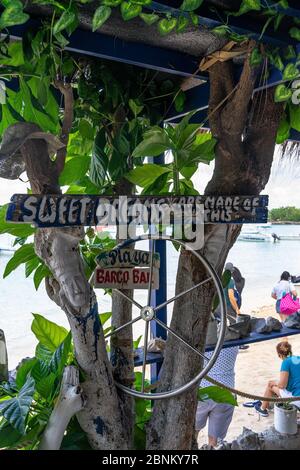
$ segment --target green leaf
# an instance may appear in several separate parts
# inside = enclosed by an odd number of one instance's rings
[[[252,10],[256,10],[257,11],[261,10],[261,0],[243,0],[240,7],[239,11],[236,13],[230,13],[234,16],[239,16],[248,12]]]
[[[290,123],[291,127],[299,132],[300,132],[300,106],[298,105],[296,105],[290,102],[289,105],[289,111]]]
[[[25,383],[16,397],[10,399],[0,403],[0,414],[4,416],[7,421],[19,432],[24,435],[25,429],[25,424],[26,420],[33,397],[34,392],[35,388],[35,383],[32,377],[28,377]]]
[[[276,142],[277,144],[281,144],[285,142],[288,138],[290,133],[290,125],[285,116],[281,121],[279,127],[277,131]]]
[[[296,58],[296,53],[294,47],[291,45],[290,45],[286,47],[283,52],[284,58],[287,60],[291,60]]]
[[[133,349],[138,349],[140,342],[143,336],[144,335],[140,335],[137,339],[133,341]]]
[[[81,156],[76,156],[67,160],[64,169],[59,178],[60,185],[64,186],[72,184],[77,182],[87,174],[90,164],[90,156],[83,155]]]
[[[183,0],[183,2],[181,6],[180,7],[181,10],[188,11],[188,12],[193,11],[200,7],[203,2],[203,0]]]
[[[9,448],[16,446],[22,436],[22,434],[16,430],[12,425],[5,421],[1,426],[0,429],[0,449]]]
[[[289,5],[288,0],[280,0],[278,4],[280,4],[278,5],[285,9],[289,8]]]
[[[100,321],[102,325],[103,327],[107,321],[111,318],[112,314],[111,312],[106,312],[99,314]]]
[[[192,23],[194,26],[198,26],[199,22],[199,18],[198,15],[192,12],[190,12],[190,19]]]
[[[69,354],[71,350],[71,338],[72,340],[71,332],[69,332],[65,339],[56,350],[53,355],[50,361],[49,365],[51,372],[52,372],[57,376],[61,374],[66,364],[68,357]]]
[[[292,80],[296,79],[299,75],[299,71],[296,65],[292,63],[288,63],[283,72],[283,80]]]
[[[186,99],[185,93],[184,93],[181,89],[179,93],[177,93],[174,103],[176,112],[182,112],[184,108],[184,106]]]
[[[17,369],[16,380],[16,384],[19,390],[20,389],[21,389],[25,383],[28,375],[38,360],[34,357],[35,358],[24,359],[20,365]]]
[[[102,0],[102,4],[108,6],[115,7],[119,5],[123,1],[121,0]]]
[[[292,90],[288,88],[283,84],[279,84],[276,88],[274,98],[275,102],[282,102],[286,101],[290,99],[292,95]]]
[[[42,106],[46,106],[48,101],[48,90],[49,90],[45,83],[45,80],[43,79],[42,78],[39,82],[37,92],[37,96]]]
[[[76,19],[76,15],[74,11],[69,10],[65,10],[59,19],[55,24],[53,28],[53,33],[54,35],[64,30],[73,23]]]
[[[121,5],[121,10],[122,18],[126,21],[130,20],[130,19],[134,18],[139,15],[142,11],[142,6],[136,4],[130,3],[132,2],[123,1]]]
[[[22,24],[28,21],[29,17],[29,15],[23,12],[23,5],[21,1],[17,0],[10,1],[7,5],[0,18],[0,29],[6,28],[11,26],[18,25]]]
[[[54,353],[41,343],[38,343],[37,347],[36,345],[35,355],[37,359],[40,359],[45,362],[50,363],[51,360]]]
[[[34,275],[33,279],[35,288],[37,291],[39,287],[44,278],[49,277],[51,276],[51,272],[47,266],[43,263],[39,265],[34,274]]]
[[[30,244],[25,244],[18,249],[14,254],[7,264],[4,271],[3,278],[7,277],[10,273],[16,269],[17,267],[33,258],[37,257],[36,256],[34,249],[34,244],[32,243],[28,243]]]
[[[45,362],[41,360],[37,359],[36,358],[36,362],[32,368],[31,373],[31,375],[35,381],[35,383],[37,386],[39,382],[43,379],[49,375],[50,371],[49,365]]]
[[[158,15],[154,13],[147,14],[145,13],[140,13],[140,17],[147,25],[151,25],[153,24],[159,20],[159,15]]]
[[[254,48],[251,54],[250,59],[250,65],[253,67],[255,67],[261,64],[262,60],[263,60],[262,55],[259,49],[257,48],[258,47]]]
[[[213,32],[213,33],[221,36],[225,36],[230,32],[230,28],[229,27],[225,25],[220,25],[222,26],[218,26],[212,29],[211,32]]]
[[[157,156],[168,150],[173,148],[173,145],[165,131],[158,128],[152,132],[148,132],[144,134],[144,139],[135,149],[132,154],[133,158],[137,158],[149,156]]]
[[[56,380],[57,376],[53,373],[51,373],[41,379],[36,385],[36,389],[39,394],[44,398],[47,400],[53,393],[54,391],[54,384]]]
[[[83,137],[89,140],[94,140],[94,130],[90,122],[85,119],[81,119],[78,127],[79,131],[82,136]]]
[[[35,232],[36,229],[27,224],[22,224],[6,222],[6,215],[8,207],[8,204],[4,205],[0,208],[0,234],[8,233],[9,234],[18,237],[27,237],[31,235]]]
[[[125,175],[126,179],[127,179],[134,184],[139,185],[137,186],[143,187],[147,186],[154,182],[160,176],[165,173],[171,173],[171,170],[169,168],[154,164],[145,164],[145,165],[137,167]]]
[[[48,320],[44,317],[38,314],[33,314],[34,318],[33,323],[32,321],[31,329],[40,343],[52,352],[54,353],[59,346],[65,339],[68,334],[68,332],[64,327],[60,326],[55,323]]]
[[[141,112],[143,110],[144,106],[139,103],[138,100],[129,99],[129,106],[133,113],[136,118]]]
[[[290,36],[298,41],[300,41],[300,29],[296,27],[292,27],[289,31]]]
[[[20,66],[24,64],[24,60],[22,43],[21,41],[19,42],[13,42],[9,44],[8,50],[9,58],[8,57],[0,58],[0,64],[7,66],[12,66],[16,67]]]
[[[280,13],[278,14],[277,12],[274,22],[274,30],[277,31],[282,21],[285,16],[284,14]]]
[[[20,88],[24,104],[24,112],[23,116],[26,121],[33,122],[39,125],[44,131],[48,131],[55,134],[57,130],[57,124],[54,120],[42,106],[38,100],[33,94],[31,89],[24,79],[20,78]]]
[[[188,18],[184,16],[180,16],[178,19],[177,25],[176,28],[176,32],[179,33],[183,32],[187,27],[189,23],[189,19]]]
[[[41,262],[40,259],[36,256],[37,257],[33,258],[25,263],[25,275],[26,279],[28,277],[32,274],[32,272],[36,270]]]
[[[106,179],[108,167],[108,157],[105,151],[106,141],[106,134],[104,128],[102,128],[97,132],[93,147],[92,156],[90,162],[89,173],[89,177],[91,181],[95,185],[100,188],[102,187]]]
[[[207,399],[211,399],[217,403],[224,403],[229,404],[234,406],[238,406],[237,400],[235,398],[232,393],[227,390],[217,386],[207,386],[209,387],[200,388],[198,389],[197,394],[198,400],[202,401]]]
[[[177,24],[177,18],[169,18],[171,19],[163,18],[165,19],[161,19],[158,24],[158,30],[161,35],[164,36],[168,34],[173,30],[174,30]]]
[[[93,32],[100,28],[106,21],[110,16],[112,12],[111,8],[109,6],[105,5],[101,5],[101,6],[97,8],[94,14],[92,22],[92,30]]]

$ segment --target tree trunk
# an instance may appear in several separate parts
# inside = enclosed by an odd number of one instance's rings
[[[67,315],[71,330],[75,348],[76,359],[85,379],[82,385],[83,391],[87,399],[86,405],[83,410],[78,413],[78,420],[82,428],[86,433],[92,447],[96,449],[128,449],[128,439],[121,420],[121,411],[118,394],[113,378],[111,366],[107,355],[105,342],[102,328],[99,318],[96,297],[85,276],[83,264],[79,250],[79,243],[84,237],[84,228],[78,228],[60,228],[38,229],[35,235],[35,249],[37,254],[51,270],[53,277],[47,280],[47,291],[50,298],[58,304]],[[26,168],[33,192],[46,194],[58,192],[58,174],[53,168],[53,164],[48,155],[45,143],[41,140],[29,140],[20,148],[26,164]]]
[[[228,62],[215,64],[210,70],[210,127],[213,135],[217,140],[215,166],[214,174],[205,191],[206,195],[258,195],[268,181],[274,151],[276,134],[282,112],[282,106],[274,103],[273,90],[267,90],[256,96],[252,97],[257,72],[250,67],[249,59],[253,44],[251,43],[239,83],[235,85],[233,81],[232,64]],[[196,387],[178,397],[156,402],[153,409],[153,414],[147,430],[147,449],[191,449],[197,400]],[[179,300],[174,305],[171,327],[179,333],[196,348],[204,352],[206,333],[214,291],[208,283]],[[178,342],[169,333],[160,380],[160,390],[166,390],[181,385],[194,377],[203,365],[193,352]],[[205,227],[205,244],[201,252],[215,268],[220,275],[229,252],[242,228],[238,225],[216,225],[212,224]],[[180,293],[204,279],[205,273],[192,253],[181,250],[176,282],[176,293]]]

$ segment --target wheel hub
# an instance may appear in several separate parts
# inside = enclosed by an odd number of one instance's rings
[[[144,321],[150,321],[154,319],[155,313],[154,309],[150,306],[146,306],[142,308],[141,312],[141,316]]]

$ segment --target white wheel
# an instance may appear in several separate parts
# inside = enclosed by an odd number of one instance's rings
[[[118,244],[114,250],[122,249],[143,240],[153,240],[150,252],[150,274],[147,297],[147,305],[141,305],[122,291],[118,289],[112,289],[129,301],[138,308],[140,312],[139,316],[114,330],[105,336],[106,339],[138,321],[145,321],[143,357],[142,378],[142,382],[141,391],[133,389],[119,383],[116,383],[119,389],[126,393],[135,397],[153,400],[173,397],[181,394],[200,381],[207,374],[214,364],[218,356],[223,344],[226,328],[226,304],[222,285],[218,276],[215,270],[207,260],[203,256],[196,252],[185,242],[177,240],[167,236],[157,235],[143,235]],[[164,307],[191,292],[205,283],[213,281],[219,298],[220,308],[220,330],[215,348],[211,357],[207,358],[203,353],[199,351],[171,328],[157,317],[157,312]],[[202,370],[193,379],[179,387],[164,392],[150,393],[145,392],[145,374],[148,345],[149,327],[150,321],[154,321],[186,346],[193,351],[206,362]],[[156,306],[151,306],[151,284],[153,269],[153,262],[156,240],[163,240],[179,243],[182,247],[187,248],[199,259],[205,268],[208,274],[208,278],[194,286]]]

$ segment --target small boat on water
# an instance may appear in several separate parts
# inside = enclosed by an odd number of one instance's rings
[[[274,241],[273,237],[270,233],[264,232],[263,227],[259,226],[251,228],[249,227],[245,228],[247,229],[242,230],[238,238],[238,241],[257,242],[267,242]]]
[[[280,242],[280,240],[297,241],[300,241],[300,234],[292,235],[283,235],[277,234],[277,236]]]

